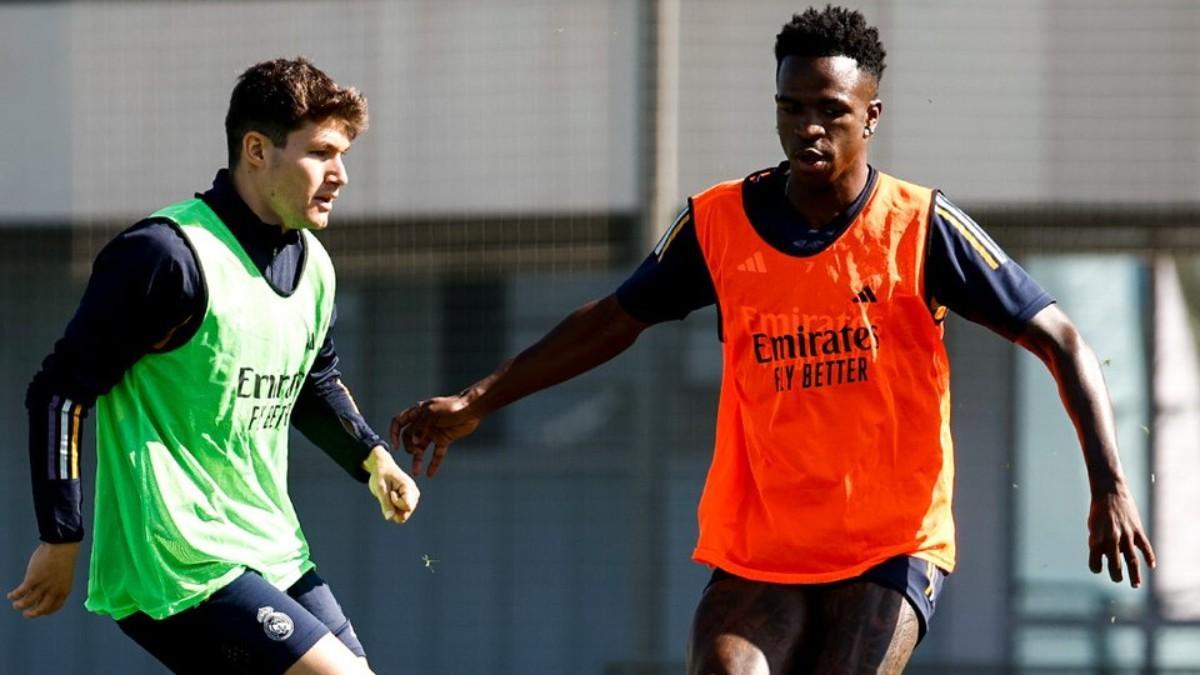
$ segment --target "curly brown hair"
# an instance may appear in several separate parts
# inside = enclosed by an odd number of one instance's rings
[[[367,100],[355,87],[342,87],[303,56],[293,59],[276,59],[255,64],[240,75],[233,90],[225,122],[229,167],[234,168],[240,159],[243,138],[247,132],[254,131],[264,134],[277,146],[285,147],[288,134],[309,122],[319,123],[332,119],[340,121],[351,140],[366,130],[368,125]]]

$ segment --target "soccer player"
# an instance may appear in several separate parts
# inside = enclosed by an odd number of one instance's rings
[[[579,308],[542,339],[458,395],[427,400],[402,412],[392,422],[393,443],[403,440],[419,474],[428,445],[435,446],[427,473],[436,472],[451,442],[469,433],[493,410],[600,365],[628,348],[646,327],[716,303],[724,364],[714,454],[699,508],[699,539],[693,559],[715,568],[694,616],[688,652],[689,673],[898,673],[929,625],[944,578],[955,565],[948,362],[941,336],[947,309],[976,321],[1033,352],[1047,364],[1078,433],[1091,485],[1090,568],[1098,573],[1105,557],[1113,581],[1122,581],[1124,563],[1134,587],[1143,579],[1136,548],[1152,567],[1155,559],[1118,461],[1113,419],[1099,364],[1070,321],[1048,294],[942,193],[885,175],[867,162],[870,142],[879,129],[883,107],[876,95],[886,56],[877,33],[858,12],[830,6],[793,16],[776,38],[776,128],[787,161],[739,180],[720,183],[694,196],[642,265],[612,295]]]
[[[121,630],[173,671],[183,673],[370,673],[361,643],[314,564],[287,491],[289,421],[359,481],[366,481],[387,520],[403,524],[417,506],[420,491],[362,417],[341,378],[333,340],[335,276],[328,254],[309,230],[325,229],[335,200],[349,180],[343,156],[367,124],[367,100],[354,88],[342,87],[304,58],[261,62],[242,73],[233,90],[226,120],[229,168],[218,172],[210,190],[158,211],[117,236],[100,252],[76,315],[29,387],[30,453],[35,509],[42,542],[32,554],[24,581],[7,596],[29,618],[58,611],[69,593],[81,537],[80,440],[82,419],[93,403],[97,409],[96,499],[87,609],[114,618]]]

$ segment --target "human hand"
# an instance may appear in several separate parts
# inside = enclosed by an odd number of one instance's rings
[[[22,611],[25,618],[34,618],[51,614],[59,610],[71,592],[76,557],[80,546],[79,542],[55,544],[43,542],[33,552],[28,563],[24,581],[7,595],[14,609]]]
[[[425,452],[430,444],[434,444],[434,452],[426,474],[431,477],[435,475],[451,443],[473,432],[481,422],[482,417],[468,410],[466,396],[441,397],[423,401],[410,407],[394,417],[391,423],[390,433],[393,446],[403,444],[405,451],[412,455],[412,475],[420,475]]]
[[[379,502],[384,519],[401,525],[409,519],[417,507],[420,496],[420,491],[414,480],[397,465],[388,449],[381,445],[373,448],[369,456],[363,463],[363,468],[370,473],[368,487],[371,493]]]
[[[1123,581],[1122,562],[1123,557],[1129,570],[1130,585],[1135,588],[1141,584],[1142,574],[1136,550],[1140,549],[1150,569],[1156,566],[1156,559],[1150,542],[1144,531],[1136,505],[1124,485],[1119,485],[1114,488],[1093,493],[1088,520],[1089,538],[1089,567],[1093,573],[1100,574],[1103,568],[1103,559],[1106,558],[1110,578],[1117,583]]]

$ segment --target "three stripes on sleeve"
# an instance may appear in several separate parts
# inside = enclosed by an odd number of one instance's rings
[[[990,270],[995,270],[1008,261],[1008,257],[1003,251],[979,225],[942,195],[938,192],[935,202],[935,213],[952,227],[980,256]]]
[[[80,477],[79,462],[79,453],[84,413],[84,406],[69,398],[52,396],[48,412],[51,418],[45,428],[49,429],[48,447],[54,451],[44,454],[48,461],[44,478],[52,480],[76,480]]]

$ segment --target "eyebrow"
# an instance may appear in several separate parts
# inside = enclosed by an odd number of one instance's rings
[[[311,142],[309,146],[310,150],[332,150],[344,154],[349,150],[349,143],[344,147],[342,147],[332,141],[318,139]]]
[[[825,96],[816,100],[817,105],[837,104],[840,105],[848,105],[851,103],[846,99],[835,97]],[[776,94],[775,98],[778,103],[789,103],[802,104],[805,102],[796,98],[784,95]]]

